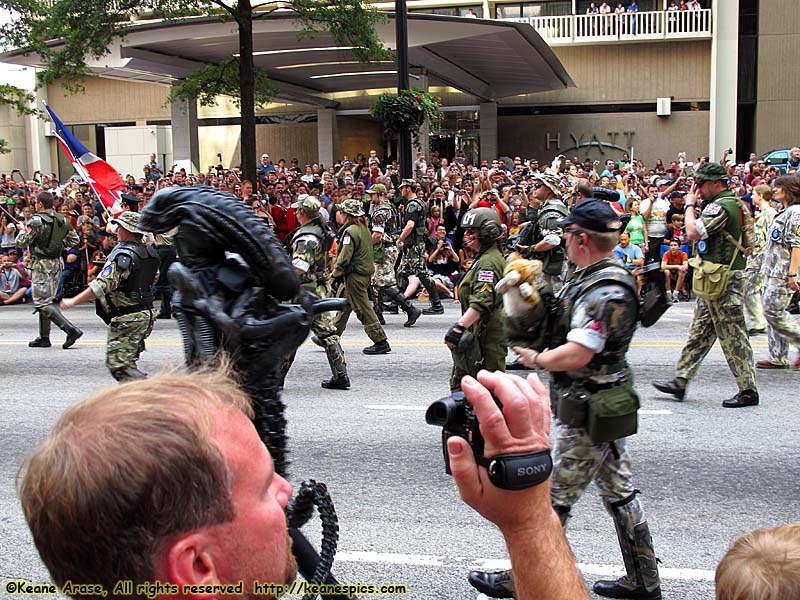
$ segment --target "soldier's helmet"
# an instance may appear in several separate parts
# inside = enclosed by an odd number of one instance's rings
[[[501,221],[496,209],[492,207],[486,207],[482,208],[475,208],[468,211],[462,219],[461,226],[466,229],[470,228],[474,228],[478,229],[478,236],[482,248],[485,248],[500,238],[502,234],[502,228]]]

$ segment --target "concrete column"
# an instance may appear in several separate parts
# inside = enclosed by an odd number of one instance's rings
[[[480,110],[479,114],[480,124],[480,161],[486,160],[490,162],[498,157],[498,129],[497,106],[497,102],[485,102],[480,104]]]
[[[420,129],[419,141],[419,145],[414,148],[414,152],[423,151],[428,159],[430,158],[430,130],[426,122]],[[425,92],[429,91],[429,80],[427,74],[421,74],[417,82],[411,85]],[[414,154],[413,159],[416,159],[416,154]]]
[[[709,155],[712,162],[717,162],[722,158],[725,150],[729,148],[736,148],[738,77],[738,36],[739,0],[712,0],[712,26],[714,33],[712,39],[710,81],[709,146]]]
[[[198,173],[199,157],[198,125],[197,118],[197,101],[176,101],[171,106],[172,142],[173,162],[190,161],[192,173]],[[165,170],[171,165],[164,165]]]
[[[325,165],[326,168],[335,163],[336,158],[335,149],[336,129],[337,118],[335,109],[319,107],[317,111],[318,162]]]

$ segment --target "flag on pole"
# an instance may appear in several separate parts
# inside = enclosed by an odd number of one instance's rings
[[[126,190],[126,186],[119,173],[108,163],[87,149],[64,125],[47,104],[44,105],[56,128],[56,136],[77,172],[100,199],[102,203],[113,216],[120,214],[124,209],[121,203],[121,193]]]

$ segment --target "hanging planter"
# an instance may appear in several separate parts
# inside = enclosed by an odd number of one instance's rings
[[[395,137],[405,132],[411,132],[415,147],[421,147],[419,141],[420,130],[423,124],[427,124],[429,133],[435,133],[441,127],[443,116],[440,110],[442,98],[415,88],[411,89],[403,90],[398,94],[386,93],[381,94],[371,108],[370,112],[372,116],[382,121],[385,135],[391,138]]]

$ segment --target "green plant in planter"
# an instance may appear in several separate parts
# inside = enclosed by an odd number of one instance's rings
[[[440,110],[442,98],[416,88],[402,90],[399,94],[389,93],[384,93],[378,96],[370,111],[372,116],[382,120],[386,137],[395,137],[406,131],[411,132],[415,146],[420,147],[419,136],[422,125],[427,123],[429,132],[434,133],[440,129],[443,118]]]

